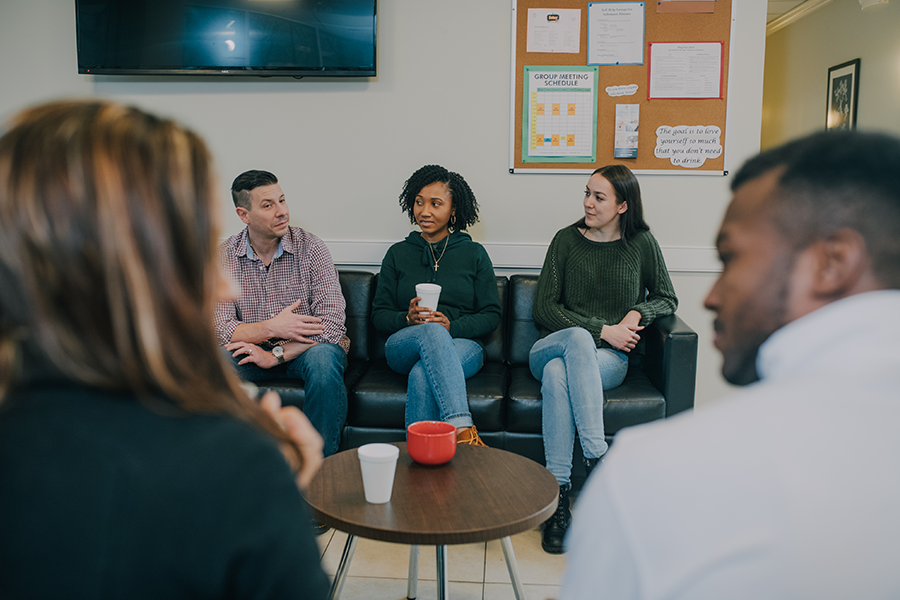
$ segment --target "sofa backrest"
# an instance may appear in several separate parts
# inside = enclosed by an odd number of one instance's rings
[[[346,304],[345,309],[347,334],[351,342],[348,358],[352,360],[366,361],[370,359],[370,318],[375,286],[375,274],[364,271],[340,270],[338,274],[342,291]]]
[[[532,310],[539,275],[521,274],[511,275],[509,282],[508,320],[508,331],[507,354],[509,364],[515,366],[528,365],[529,354],[532,346],[538,340],[539,332],[533,321]]]
[[[506,355],[505,341],[507,327],[508,281],[505,276],[495,276],[498,288],[498,295],[501,307],[501,318],[498,327],[493,331],[482,338],[485,349],[485,361],[504,362]],[[370,358],[377,359],[384,358],[384,344],[389,336],[377,331],[371,326],[370,331]],[[377,276],[374,277],[373,288],[377,283]]]
[[[498,327],[481,340],[484,344],[485,358],[485,362],[491,361],[496,362],[504,362],[506,358],[506,346],[505,342],[506,338],[508,308],[508,279],[504,276],[496,276],[496,280],[498,288],[498,296],[501,308],[501,318]]]

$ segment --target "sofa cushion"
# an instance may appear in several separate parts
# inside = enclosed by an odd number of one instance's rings
[[[302,410],[304,404],[305,394],[304,384],[301,380],[284,377],[257,383],[260,397],[269,390],[274,390],[280,395],[283,406],[295,406]],[[354,387],[368,367],[368,362],[357,360],[349,360],[344,376],[345,386],[350,396],[350,390]]]
[[[383,358],[372,362],[366,372],[349,395],[348,425],[357,427],[405,429],[405,417],[407,377],[394,372]],[[478,373],[466,382],[469,405],[475,424],[481,431],[502,431],[505,419],[503,410],[506,388],[506,366],[497,362],[487,362]]]
[[[498,291],[498,297],[501,308],[501,316],[499,324],[492,332],[480,339],[484,345],[484,358],[485,362],[499,362],[501,363],[506,361],[506,341],[508,305],[508,279],[504,276],[497,276],[496,279]]]
[[[373,428],[393,428],[403,430],[405,421],[405,408],[407,377],[392,370],[383,357],[372,361],[363,377],[358,381],[352,392],[348,394],[348,424]]]
[[[665,400],[643,372],[631,367],[622,385],[604,392],[604,423],[606,435],[611,436],[623,428],[665,417]],[[542,403],[540,391],[540,382],[533,377],[527,366],[511,367],[507,411],[507,430],[512,432],[540,434],[542,421]]]
[[[346,304],[345,310],[347,334],[351,342],[348,358],[350,362],[357,361],[366,361],[370,358],[369,354],[370,316],[375,287],[375,275],[369,272],[348,270],[339,272],[339,278],[342,291]]]
[[[537,286],[538,276],[518,274],[511,276],[509,282],[508,321],[508,334],[507,351],[508,363],[513,366],[528,365],[528,359],[531,348],[539,337],[539,332],[533,321],[532,313],[533,301]]]

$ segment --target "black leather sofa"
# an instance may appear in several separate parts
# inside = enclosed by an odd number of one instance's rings
[[[532,319],[532,305],[538,277],[534,275],[497,276],[498,291],[503,313],[499,327],[485,338],[485,363],[480,372],[467,381],[467,391],[474,422],[486,444],[521,454],[543,464],[540,383],[531,376],[528,366],[528,353],[539,335]],[[370,317],[377,276],[369,272],[344,270],[338,273],[347,306],[347,328],[351,343],[345,379],[348,391],[348,418],[344,428],[341,449],[354,448],[367,442],[405,441],[404,417],[406,394],[406,378],[392,371],[384,359],[384,337],[373,329]],[[633,357],[624,384],[605,393],[604,417],[608,442],[622,428],[670,416],[693,407],[698,343],[697,334],[675,314],[657,320],[643,332],[645,355]],[[284,403],[303,407],[303,385],[293,380],[275,380],[262,389],[278,390]],[[575,479],[581,476],[580,448],[576,442]]]

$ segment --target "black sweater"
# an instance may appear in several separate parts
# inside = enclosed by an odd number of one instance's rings
[[[329,584],[319,564],[319,554],[305,508],[290,471],[274,441],[233,417],[187,415],[165,401],[152,402],[57,382],[20,388],[0,403],[0,598],[130,599],[229,598],[325,598]]]

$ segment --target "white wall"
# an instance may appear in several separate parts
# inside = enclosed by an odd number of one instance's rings
[[[228,233],[240,227],[227,193],[232,178],[245,169],[262,168],[276,172],[293,208],[293,223],[310,229],[329,243],[339,263],[377,266],[383,246],[404,236],[411,228],[396,204],[403,181],[421,164],[438,163],[464,174],[481,203],[481,222],[471,230],[505,272],[539,268],[544,248],[557,230],[579,218],[583,175],[508,174],[510,39],[510,0],[382,0],[379,4],[378,77],[362,81],[103,77],[77,75],[73,1],[69,0],[31,0],[27,2],[4,2],[0,11],[0,116],[5,117],[24,105],[56,97],[96,95],[131,103],[178,119],[205,136],[218,160],[223,213]],[[700,335],[697,405],[709,402],[728,390],[719,373],[719,357],[710,344],[710,318],[700,305],[717,269],[712,243],[728,197],[728,178],[703,176],[641,176],[646,216],[663,248],[681,304],[678,312]],[[726,167],[732,171],[759,148],[764,42],[765,3],[736,0],[726,139]]]
[[[900,134],[900,2],[896,0],[862,11],[857,0],[833,0],[799,20],[767,37],[763,110],[762,145],[766,149],[786,141],[825,128],[828,68],[856,59],[861,58],[857,126],[861,129],[875,129]]]

